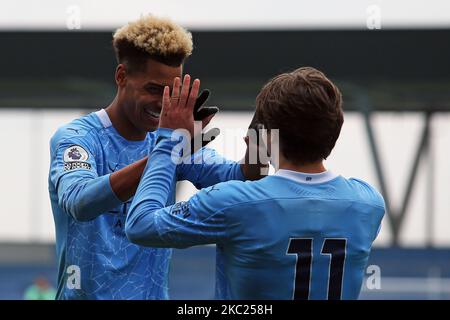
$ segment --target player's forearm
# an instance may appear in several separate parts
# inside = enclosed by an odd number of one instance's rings
[[[247,180],[258,180],[267,176],[269,169],[269,159],[267,155],[268,153],[266,148],[264,144],[258,143],[263,140],[258,138],[258,131],[256,136],[251,136],[250,131],[248,135],[244,139],[247,146],[246,152],[244,158],[240,161],[241,169],[243,173]],[[250,127],[252,128],[255,118],[254,118]]]
[[[140,181],[142,175],[146,166],[148,157],[145,158],[127,166],[115,172],[110,175],[110,181],[111,187],[114,192],[118,198],[124,202],[131,198],[135,193]]]
[[[147,157],[113,173],[85,181],[79,181],[75,184],[70,185],[66,187],[60,185],[61,190],[60,192],[59,203],[65,212],[73,217],[76,221],[88,221],[96,218],[101,214],[113,209],[130,198],[135,193],[147,161]]]
[[[252,142],[248,136],[244,138],[247,145],[246,152],[244,158],[240,161],[241,169],[243,173],[247,180],[258,180],[267,176],[269,169],[269,164],[268,159],[263,160],[260,154],[261,150]],[[252,159],[251,155],[257,158],[256,159]]]
[[[175,143],[166,138],[162,138],[165,139],[157,144],[151,154],[152,160],[147,166],[145,170],[138,188],[134,197],[127,216],[125,227],[125,231],[131,242],[141,245],[149,246],[160,243],[157,227],[155,223],[155,212],[165,207],[167,200],[175,182],[176,164],[171,158],[171,153]],[[169,131],[164,134],[169,134]]]
[[[263,178],[266,176],[269,169],[269,165],[267,164],[249,164],[244,161],[246,160],[243,160],[240,164],[241,170],[246,180],[258,180]]]

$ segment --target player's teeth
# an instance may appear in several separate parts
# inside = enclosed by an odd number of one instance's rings
[[[147,113],[148,113],[154,117],[157,117],[157,119],[160,115],[161,114],[153,111],[147,111]]]

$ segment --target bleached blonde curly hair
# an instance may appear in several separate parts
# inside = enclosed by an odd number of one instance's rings
[[[152,15],[146,15],[135,21],[131,22],[117,30],[113,36],[113,46],[119,63],[124,63],[132,69],[147,59],[151,58],[168,65],[175,66],[181,65],[187,57],[191,55],[193,48],[192,36],[191,33],[167,18],[163,18]]]

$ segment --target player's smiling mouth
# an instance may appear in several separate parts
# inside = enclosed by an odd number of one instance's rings
[[[144,109],[145,114],[146,114],[154,118],[159,120],[160,115],[161,111],[161,109],[157,111],[153,108],[149,107],[145,108]]]

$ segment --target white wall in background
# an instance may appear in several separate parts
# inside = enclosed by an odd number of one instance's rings
[[[54,228],[47,188],[47,178],[49,162],[49,139],[57,127],[81,115],[81,111],[26,111],[0,110],[0,144],[2,152],[0,158],[0,241],[54,241]],[[423,124],[422,115],[409,113],[400,114],[385,113],[374,116],[374,126],[393,206],[399,207],[406,187],[407,179]],[[438,114],[432,122],[433,145],[435,162],[434,194],[435,204],[434,208],[435,214],[432,239],[434,244],[441,246],[450,245],[450,161],[450,115]],[[377,187],[378,185],[366,137],[363,119],[358,113],[348,113],[346,117],[342,133],[334,152],[327,162],[328,168],[346,177],[360,177]],[[424,245],[427,238],[425,221],[430,209],[426,201],[427,175],[428,165],[422,165],[414,188],[408,213],[401,235],[401,243],[408,246]],[[231,112],[220,112],[210,125],[221,127],[222,134],[210,145],[230,159],[239,160],[244,153],[245,145],[242,139],[251,118],[251,113]],[[178,200],[187,199],[196,190],[188,183],[182,183]],[[390,237],[386,218],[383,229],[377,241],[378,245],[388,244]]]

